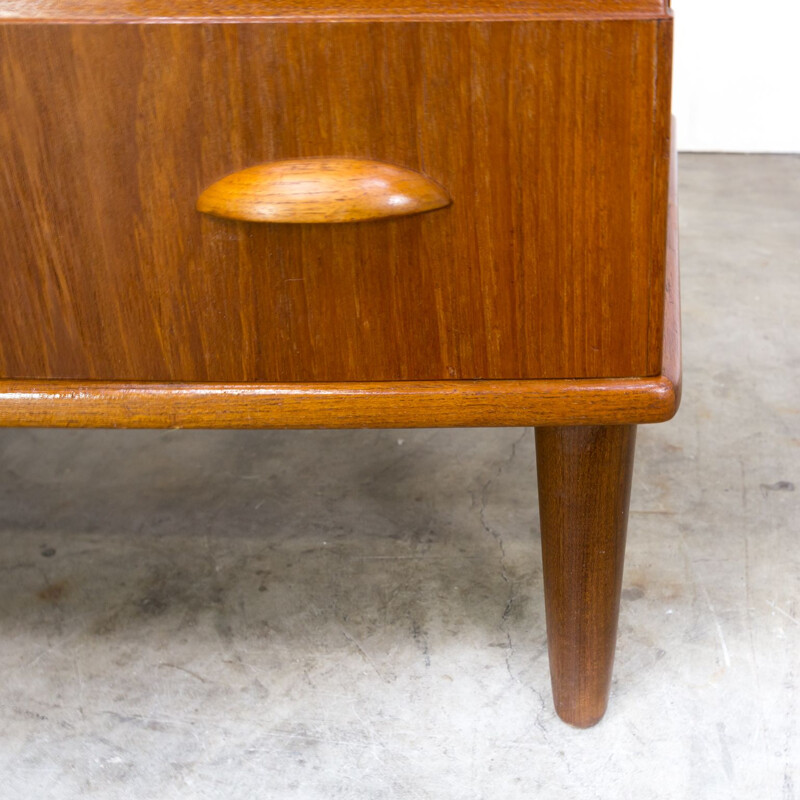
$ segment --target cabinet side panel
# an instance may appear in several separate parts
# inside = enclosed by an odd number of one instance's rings
[[[673,29],[672,18],[657,22],[657,42],[655,83],[653,176],[652,185],[652,247],[654,268],[652,272],[649,303],[650,313],[648,328],[648,374],[659,374],[662,369],[663,313],[664,284],[666,271],[670,165],[674,155],[673,128],[671,114]]]

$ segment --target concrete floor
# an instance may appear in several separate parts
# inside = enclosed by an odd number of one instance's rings
[[[532,432],[520,429],[357,432],[114,432],[11,430],[0,432],[0,798],[453,798],[777,798],[791,800],[800,794],[800,491],[800,157],[683,156],[681,163],[685,391],[682,411],[671,424],[640,428],[614,685],[608,715],[595,729],[575,731],[553,716],[546,654]]]

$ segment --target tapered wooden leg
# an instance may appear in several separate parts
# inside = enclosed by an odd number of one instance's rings
[[[580,426],[536,429],[536,449],[548,643],[552,686],[556,711],[563,720],[578,727],[588,727],[600,721],[607,706],[615,648],[635,440],[636,426]]]

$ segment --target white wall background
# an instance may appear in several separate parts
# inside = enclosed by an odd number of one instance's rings
[[[800,153],[800,0],[672,0],[675,24],[673,112],[678,120],[678,146],[680,150],[697,151]]]

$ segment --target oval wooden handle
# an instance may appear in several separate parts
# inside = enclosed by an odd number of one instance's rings
[[[288,223],[342,223],[395,217],[428,211],[449,205],[451,199],[440,185],[417,172],[386,163],[352,158],[315,158],[278,161],[251,167],[229,175],[205,189],[198,199],[197,208],[201,212],[237,220]]]

